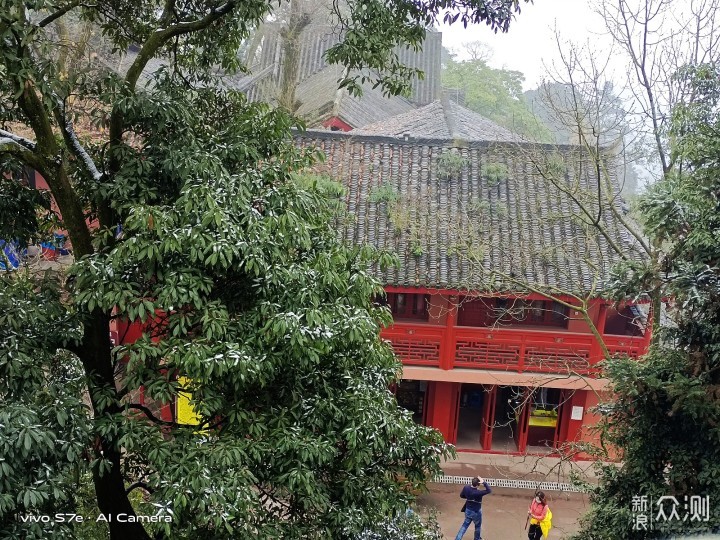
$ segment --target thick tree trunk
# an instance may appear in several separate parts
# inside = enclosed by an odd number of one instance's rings
[[[111,540],[151,540],[141,523],[130,522],[136,514],[126,495],[124,484],[120,469],[120,457],[118,452],[110,450],[103,450],[104,458],[111,462],[111,469],[101,474],[97,471],[93,471],[93,480],[99,509],[104,518],[107,519]],[[107,444],[103,442],[103,448]]]
[[[141,523],[134,523],[132,518],[136,515],[126,493],[124,480],[122,476],[120,450],[112,440],[102,439],[96,451],[100,457],[110,464],[110,471],[97,469],[92,472],[98,507],[103,516],[107,519],[111,540],[151,540]],[[115,415],[121,411],[116,389],[109,337],[109,319],[101,310],[97,309],[90,314],[91,319],[86,322],[80,357],[86,372],[93,410],[96,417],[105,414]],[[107,392],[116,397],[110,406],[100,407],[96,399],[97,391]]]

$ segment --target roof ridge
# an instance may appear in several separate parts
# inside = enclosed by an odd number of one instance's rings
[[[458,133],[453,110],[450,102],[447,95],[445,93],[441,93],[440,104],[447,125],[450,138],[454,139],[457,138]]]

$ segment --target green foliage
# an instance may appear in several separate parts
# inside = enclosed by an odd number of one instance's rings
[[[498,202],[495,206],[495,210],[496,214],[500,219],[504,219],[508,216],[508,212],[509,210],[507,204],[503,202]]]
[[[74,526],[23,523],[21,516],[90,507],[85,497],[72,498],[80,478],[92,474],[96,505],[116,514],[150,507],[126,495],[127,486],[140,480],[149,487],[152,511],[174,519],[153,532],[164,538],[329,538],[356,535],[396,516],[411,504],[411,488],[421,488],[449,450],[437,432],[417,425],[397,405],[389,389],[400,370],[391,348],[379,339],[379,328],[391,321],[389,312],[370,301],[383,291],[369,268],[385,268],[393,259],[362,246],[348,248],[335,236],[333,200],[342,193],[326,179],[300,180],[320,156],[293,146],[294,119],[263,104],[251,104],[218,79],[239,69],[238,46],[277,4],[266,0],[187,2],[132,2],[124,0],[90,3],[37,0],[5,3],[0,11],[0,120],[3,128],[18,125],[32,138],[0,136],[1,162],[33,167],[47,179],[77,259],[67,272],[7,278],[0,289],[0,398],[0,530],[11,537],[36,538],[73,537]],[[328,58],[351,68],[342,84],[357,93],[360,74],[383,73],[377,82],[387,92],[405,92],[413,70],[402,67],[390,50],[397,45],[419,46],[426,30],[440,14],[505,30],[519,1],[430,3],[351,0],[338,14],[346,39],[328,52]],[[34,231],[32,193],[3,182],[3,234],[29,239]],[[162,419],[136,401],[142,388],[145,400],[171,404],[180,394],[177,377],[187,378],[199,425],[184,425]],[[138,340],[111,350],[108,334],[111,316],[141,331]],[[145,526],[110,523],[113,538],[149,540]],[[109,71],[129,49],[127,72]],[[167,65],[150,74],[150,60]],[[88,40],[72,39],[87,32]]]
[[[412,216],[410,207],[404,204],[406,201],[399,200],[390,204],[388,208],[388,218],[393,227],[393,231],[396,236],[400,236],[403,232],[408,231],[412,234],[417,228],[415,221]]]
[[[485,214],[490,210],[491,206],[488,200],[484,199],[475,198],[469,203],[467,213],[473,217],[481,217]]]
[[[548,129],[534,117],[522,92],[522,84],[525,77],[520,72],[491,68],[483,58],[478,58],[460,62],[450,60],[446,63],[442,73],[444,87],[461,90],[464,96],[464,103],[466,107],[503,126],[514,132],[541,142],[549,142],[550,134]]]
[[[436,160],[437,176],[439,179],[446,180],[450,180],[454,178],[458,178],[468,163],[468,160],[458,153],[453,151],[447,150],[442,153]]]
[[[308,173],[304,173],[293,176],[298,185],[307,190],[315,190],[322,195],[331,199],[338,199],[345,195],[346,191],[343,185],[326,175],[320,175]]]
[[[424,519],[415,512],[408,510],[407,512],[392,519],[385,520],[370,529],[363,531],[355,540],[441,540],[443,537],[435,515],[431,514],[428,518]]]
[[[319,175],[306,172],[292,176],[295,182],[305,190],[314,191],[326,200],[333,214],[333,218],[347,218],[346,206],[344,199],[346,192],[345,186],[326,175]],[[337,224],[337,219],[333,221]]]
[[[76,510],[72,497],[76,476],[86,465],[82,455],[90,441],[91,433],[90,419],[82,398],[85,389],[82,369],[76,357],[62,349],[78,341],[78,321],[62,306],[59,292],[50,279],[39,284],[24,275],[0,275],[0,399],[0,538],[24,538],[29,539],[72,538],[71,530],[54,526],[50,523],[23,523],[18,517]]]
[[[368,200],[372,203],[393,203],[398,201],[400,197],[398,192],[392,184],[388,183],[383,183],[372,188],[369,195]]]
[[[424,252],[424,249],[422,245],[419,241],[420,240],[416,240],[412,242],[411,243],[410,248],[413,255],[413,256],[418,257],[422,256]]]
[[[493,187],[508,179],[508,169],[506,165],[502,163],[493,162],[486,164],[483,168],[483,175],[488,185]]]
[[[77,514],[88,518],[74,527],[75,537],[81,540],[109,540],[108,528],[103,521],[99,521],[94,517],[98,515],[96,498],[91,474],[84,474],[78,476],[73,497]],[[155,514],[155,509],[147,509],[139,513],[146,515],[151,515]],[[133,495],[139,494],[136,490]]]
[[[41,192],[32,188],[13,178],[0,178],[0,239],[9,240],[17,239],[24,244],[29,240],[38,239],[41,235],[42,220],[38,218],[39,211],[49,209],[49,198]],[[13,163],[9,163],[4,167],[0,163],[0,170],[11,171]]]
[[[342,43],[329,49],[326,56],[330,62],[345,65],[355,70],[341,82],[341,87],[347,87],[352,94],[361,94],[361,84],[372,79],[363,68],[381,74],[378,82],[386,93],[410,95],[410,78],[421,75],[418,71],[401,65],[396,54],[390,54],[395,45],[406,45],[415,50],[421,46],[427,30],[442,17],[445,22],[451,24],[459,20],[463,25],[485,23],[495,31],[507,31],[514,13],[520,10],[521,2],[517,0],[473,0],[469,3],[456,1],[444,2],[403,0],[388,2],[381,0],[348,0],[346,13],[341,15],[350,27]]]
[[[717,263],[720,258],[720,222],[718,209],[720,147],[716,134],[719,127],[717,75],[710,88],[706,78],[689,83],[699,85],[695,102],[679,106],[673,113],[674,151],[678,161],[678,169],[653,186],[638,204],[650,240],[663,249],[661,262],[653,264],[628,263],[616,270],[616,290],[618,296],[639,295],[662,283],[661,296],[673,300],[668,309],[675,324],[661,329],[655,344],[644,360],[614,359],[605,363],[605,374],[611,381],[615,403],[604,409],[605,441],[622,449],[622,466],[604,466],[601,483],[592,496],[593,506],[577,539],[660,538],[679,533],[717,531],[720,527],[720,515],[713,506],[720,498],[720,342],[720,270]],[[644,533],[632,532],[632,496],[647,496],[650,501],[663,496],[674,496],[680,503],[680,520],[655,523],[655,531]],[[710,497],[709,521],[683,520],[683,505],[691,496]]]

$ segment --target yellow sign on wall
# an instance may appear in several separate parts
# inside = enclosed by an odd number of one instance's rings
[[[177,423],[187,425],[197,425],[201,422],[193,407],[190,404],[190,400],[191,396],[190,392],[183,390],[189,388],[190,379],[183,377],[177,379],[182,390],[178,393],[176,411]]]

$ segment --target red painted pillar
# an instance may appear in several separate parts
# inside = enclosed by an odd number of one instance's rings
[[[556,432],[555,448],[562,448],[568,440],[568,430],[572,409],[572,395],[567,394],[570,391],[563,391],[561,394],[561,402],[558,421],[559,423]]]
[[[427,419],[427,425],[436,429],[441,432],[445,441],[452,444],[456,443],[457,435],[457,426],[459,383],[443,382],[434,382],[431,394],[428,402]]]
[[[457,298],[454,296],[450,296],[448,302],[448,311],[446,319],[446,323],[441,350],[441,354],[440,365],[441,369],[450,370],[454,368],[455,352],[455,328],[457,317]]]
[[[607,318],[607,306],[608,308],[607,302],[601,301],[599,308],[598,319],[597,317],[596,327],[599,333],[603,335],[605,331],[606,322]]]
[[[567,415],[566,430],[564,434],[564,441],[558,441],[561,442],[571,442],[579,440],[583,422],[582,418],[586,415],[587,402],[586,404],[588,391],[582,390],[576,390],[566,404],[568,409]],[[573,420],[572,418],[573,407],[582,407],[582,415],[581,419]]]
[[[601,300],[593,301],[594,302],[600,302],[598,316],[595,322],[595,328],[601,336],[604,336],[607,316],[607,303]],[[599,361],[604,360],[601,345],[596,338],[591,345],[591,356],[590,361],[591,365],[596,365]]]
[[[522,334],[520,337],[521,341],[520,347],[518,364],[517,371],[518,373],[522,373],[524,371],[526,352],[526,335]]]

